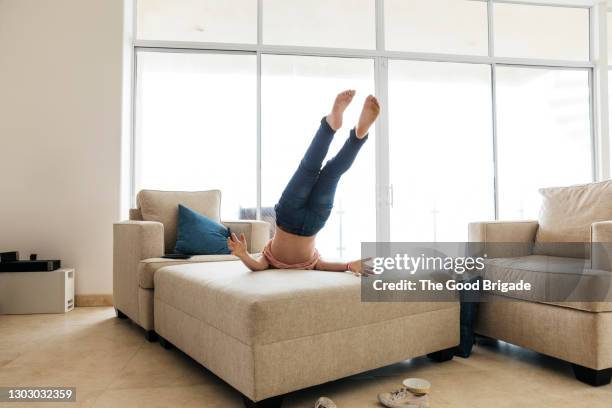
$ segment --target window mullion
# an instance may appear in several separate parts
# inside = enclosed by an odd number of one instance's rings
[[[491,64],[491,106],[492,132],[493,162],[492,160],[493,170],[494,214],[495,220],[499,220],[499,188],[500,184],[499,182],[498,159],[498,145],[497,108],[497,94],[496,71],[496,64]]]
[[[386,242],[390,240],[390,208],[392,204],[391,200],[390,167],[389,135],[388,128],[389,121],[388,110],[389,103],[388,98],[388,60],[382,56],[375,59],[375,82],[376,94],[382,107],[381,113],[375,125],[376,134],[375,145],[376,181],[376,238],[377,242]]]
[[[257,41],[256,62],[257,66],[256,71],[256,128],[256,139],[257,137],[256,146],[256,219],[261,220],[262,194],[262,151],[261,118],[262,114],[261,103],[262,100],[261,95],[261,55],[262,34],[263,28],[262,24],[263,16],[263,0],[257,0]]]
[[[602,180],[610,178],[610,151],[609,128],[609,78],[607,32],[607,5],[602,2],[592,7],[590,14],[590,59],[594,66],[590,71],[589,82],[591,96],[590,100],[591,116],[591,132],[593,175],[595,180]]]
[[[493,150],[492,154],[493,178],[493,198],[494,218],[499,220],[499,184],[498,161],[497,125],[496,81],[496,66],[495,62],[491,62],[491,73],[490,77],[491,83],[491,110],[492,140],[492,144]],[[488,0],[487,5],[488,31],[488,55],[491,59],[495,57],[494,24],[494,4],[493,0]]]

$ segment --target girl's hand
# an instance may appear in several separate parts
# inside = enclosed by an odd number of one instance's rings
[[[349,270],[356,276],[368,276],[372,274],[372,267],[365,263],[373,258],[369,257],[371,258],[367,258],[353,261],[347,264]]]
[[[231,233],[231,237],[228,237],[227,245],[231,252],[231,254],[236,256],[241,257],[247,254],[247,244],[245,235],[242,232],[239,239],[235,233]]]

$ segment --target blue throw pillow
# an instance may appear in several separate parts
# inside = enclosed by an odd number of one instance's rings
[[[227,244],[227,239],[230,233],[229,229],[205,216],[180,204],[178,206],[178,228],[175,252],[190,255],[231,254]]]

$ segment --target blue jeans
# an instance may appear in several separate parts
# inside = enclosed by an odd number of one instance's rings
[[[285,231],[302,236],[313,236],[323,228],[331,213],[336,189],[341,176],[350,168],[367,136],[362,139],[357,138],[354,129],[350,131],[350,135],[338,153],[321,168],[323,160],[326,156],[335,132],[329,125],[324,117],[319,128],[298,167],[282,194],[279,202],[275,205],[276,219],[277,225]]]

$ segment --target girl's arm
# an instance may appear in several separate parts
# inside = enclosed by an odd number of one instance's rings
[[[315,266],[315,270],[328,271],[338,272],[349,271],[349,264],[347,263],[333,262],[328,262],[321,259],[319,259]]]
[[[335,262],[330,262],[324,261],[320,258],[315,267],[316,270],[339,272],[349,271],[357,276],[369,274],[369,269],[365,263],[369,258],[367,259],[363,259],[352,261],[347,263]]]
[[[256,259],[250,255],[247,251],[247,247],[246,238],[244,234],[240,234],[240,240],[233,232],[229,238],[228,236],[228,247],[231,251],[232,255],[239,257],[242,262],[252,271],[259,271],[268,269],[269,263],[265,256],[262,255],[259,259]]]
[[[246,266],[252,271],[260,271],[265,270],[269,268],[269,263],[266,257],[262,255],[259,259],[253,258],[250,254],[246,253],[246,254],[241,256],[237,255]]]

